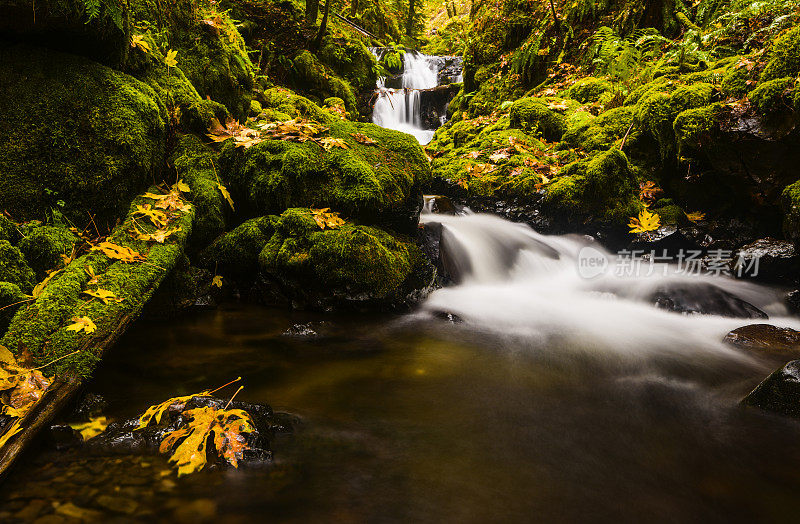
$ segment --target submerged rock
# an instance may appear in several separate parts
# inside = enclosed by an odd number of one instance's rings
[[[740,348],[759,351],[771,351],[783,353],[787,351],[800,351],[800,332],[789,328],[782,328],[768,324],[753,324],[738,328],[728,333],[723,340],[724,342]]]
[[[771,374],[742,400],[742,404],[794,417],[800,417],[800,360],[793,360]]]
[[[727,291],[708,283],[694,283],[690,285],[677,283],[678,284],[666,284],[660,287],[649,296],[648,300],[661,309],[684,314],[702,314],[738,318],[768,318],[767,314],[756,307]]]

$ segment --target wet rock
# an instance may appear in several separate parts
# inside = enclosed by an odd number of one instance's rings
[[[683,231],[671,225],[661,227],[655,231],[638,234],[636,240],[630,244],[630,251],[643,251],[646,253],[655,252],[656,256],[662,256],[666,253],[667,256],[675,257],[681,252],[686,252],[699,249],[702,247],[691,238],[686,236]]]
[[[800,314],[800,290],[794,290],[786,294],[786,304],[788,308],[792,313],[796,314]]]
[[[441,85],[457,83],[462,81],[463,67],[463,58],[459,56],[438,56],[436,59],[438,84]]]
[[[744,276],[772,282],[784,282],[788,279],[797,279],[800,268],[800,255],[792,242],[770,238],[764,238],[749,244],[739,249],[736,255],[736,274],[740,268]]]
[[[462,323],[463,319],[459,316],[455,314],[449,312],[443,311],[436,311],[432,313],[433,317],[442,320],[452,323]]]
[[[444,85],[429,89],[420,90],[420,116],[423,129],[436,129],[440,127],[446,119],[447,113],[447,107],[450,102],[456,95],[460,89],[460,85]]]
[[[129,515],[134,513],[138,508],[138,503],[134,500],[125,498],[106,495],[100,495],[95,502],[97,505],[105,509],[115,512]]]
[[[424,211],[429,213],[455,215],[457,210],[455,206],[449,197],[440,195],[424,195]]]
[[[321,322],[312,322],[301,324],[295,324],[282,333],[283,336],[303,338],[316,338],[320,336],[319,330],[325,327],[329,324],[323,321]]]
[[[730,332],[724,337],[723,341],[739,348],[760,351],[778,352],[783,353],[787,351],[800,351],[800,332],[787,328],[782,328],[768,324],[753,324],[738,328]]]
[[[794,417],[800,417],[800,360],[793,360],[771,374],[741,401],[744,405],[758,407],[762,409]]]
[[[762,311],[755,306],[728,292],[716,286],[706,283],[692,283],[691,285],[679,283],[662,285],[649,296],[649,301],[659,308],[678,313],[714,315],[737,318],[768,318],[767,314]]]
[[[441,248],[443,229],[443,224],[431,222],[420,225],[418,231],[418,242],[424,255],[436,271],[435,283],[441,287],[453,283],[453,277],[451,273],[452,265],[448,263],[446,255]]]

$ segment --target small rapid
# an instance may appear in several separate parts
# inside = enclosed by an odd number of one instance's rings
[[[423,213],[421,222],[442,224],[440,249],[457,284],[434,291],[422,306],[424,314],[448,313],[462,319],[465,325],[497,334],[520,337],[539,348],[557,342],[569,347],[604,351],[633,356],[652,354],[726,354],[736,358],[742,355],[720,342],[727,332],[740,326],[765,320],[724,316],[725,310],[748,311],[753,306],[770,317],[769,322],[784,327],[800,328],[800,321],[789,317],[778,290],[738,279],[709,275],[688,275],[674,265],[658,264],[640,267],[640,271],[620,270],[628,262],[609,252],[590,239],[577,235],[555,236],[542,235],[523,224],[513,223],[492,215],[470,214],[459,216]],[[717,314],[683,314],[656,307],[654,297],[671,294],[708,306]],[[580,264],[593,257],[596,266],[605,269],[588,271]]]

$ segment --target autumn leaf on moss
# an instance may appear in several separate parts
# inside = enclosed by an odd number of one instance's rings
[[[705,213],[697,211],[697,212],[688,213],[686,216],[688,220],[696,224],[701,221],[705,219]]]
[[[86,316],[80,317],[73,317],[71,320],[73,323],[67,326],[66,330],[71,331],[78,332],[83,331],[88,334],[90,334],[96,331],[96,326],[90,318]]]
[[[223,284],[223,277],[219,275],[215,275],[212,280],[212,285],[218,288],[222,288]]]
[[[183,179],[179,179],[176,183],[171,186],[172,190],[181,193],[186,193],[191,192],[191,190],[190,186],[183,181]]]
[[[93,297],[102,300],[105,304],[109,304],[111,302],[120,302],[124,299],[120,298],[117,298],[114,292],[107,290],[98,288],[97,290],[84,290],[82,293]]]
[[[497,163],[503,160],[510,158],[511,154],[511,148],[505,148],[493,152],[489,157],[489,160],[494,163]]]
[[[330,150],[335,147],[344,149],[348,149],[351,147],[342,139],[331,137],[326,137],[317,141],[326,151]]]
[[[471,177],[479,178],[486,174],[493,172],[498,167],[492,164],[486,164],[481,163],[477,164],[474,164],[465,168]]]
[[[337,229],[346,223],[342,218],[340,218],[338,212],[331,212],[329,208],[317,209],[312,208],[311,211],[313,218],[321,229]]]
[[[377,143],[376,141],[361,133],[351,133],[350,136],[352,137],[359,143],[367,145],[376,145]]]
[[[127,247],[118,245],[109,241],[104,241],[91,248],[94,251],[101,251],[109,258],[121,261],[127,263],[131,263],[145,259],[141,254]]]
[[[71,428],[79,432],[84,441],[89,440],[105,431],[109,423],[108,419],[104,416],[100,417],[92,417],[89,422],[83,423],[74,423],[68,424]]]
[[[89,284],[94,284],[98,283],[99,279],[98,275],[96,275],[94,270],[92,266],[88,265],[83,269],[90,278],[90,280],[86,283]]]
[[[47,277],[40,282],[36,284],[36,285],[32,291],[32,297],[38,298],[50,282],[55,276],[61,272],[61,270],[50,272]]]
[[[165,64],[169,67],[175,67],[177,64],[177,51],[173,50],[168,50],[168,51],[165,57]]]
[[[140,230],[134,226],[135,237],[137,240],[141,240],[151,242],[164,243],[167,238],[182,230],[182,227],[168,228],[164,228],[158,229],[150,233],[145,232]]]
[[[174,397],[158,404],[150,406],[139,418],[139,426],[135,429],[140,429],[149,426],[154,422],[159,425],[164,414],[174,405],[179,409],[182,409],[186,402],[195,397],[207,396],[211,391],[205,390],[198,393],[185,396]]]
[[[471,151],[461,156],[471,159],[476,159],[481,156],[482,152],[480,151]]]
[[[137,48],[146,53],[149,53],[151,50],[149,43],[144,39],[143,35],[135,35],[137,34],[131,36],[131,48]]]
[[[302,142],[314,139],[313,137],[328,130],[328,128],[322,126],[318,123],[297,118],[292,120],[267,123],[258,126],[264,133],[267,137],[278,140]]]
[[[235,211],[234,203],[232,198],[227,188],[223,185],[218,183],[217,186],[220,191],[225,199],[228,203],[230,205],[231,209]]]
[[[176,184],[172,186],[172,191],[165,194],[156,194],[148,192],[143,195],[144,197],[156,200],[155,208],[166,210],[167,212],[176,211],[187,212],[191,210],[191,205],[184,200]]]
[[[630,229],[630,233],[643,233],[655,230],[660,227],[660,218],[658,214],[650,212],[649,210],[645,208],[640,212],[638,217],[630,217],[630,221],[628,225]]]
[[[136,216],[143,216],[149,218],[154,225],[158,227],[163,227],[168,224],[169,220],[165,212],[159,210],[154,208],[149,204],[145,204],[143,205],[137,205],[133,215]]]
[[[170,453],[169,463],[176,467],[180,476],[200,471],[206,466],[209,452],[221,457],[234,467],[238,467],[238,462],[242,457],[243,451],[249,448],[246,442],[246,434],[254,432],[252,420],[249,414],[242,410],[234,409],[218,409],[206,406],[185,411],[183,415],[191,420],[185,426],[166,434],[159,447],[160,453]],[[208,449],[209,440],[213,445],[213,449]]]

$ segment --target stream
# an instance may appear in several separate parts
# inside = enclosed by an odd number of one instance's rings
[[[0,497],[0,521],[30,521],[49,513],[108,521],[151,520],[177,522],[499,522],[790,522],[794,516],[800,481],[800,422],[737,405],[744,395],[783,360],[729,349],[718,342],[729,329],[752,321],[666,312],[641,301],[645,290],[680,277],[668,276],[582,278],[575,269],[576,255],[586,241],[575,237],[549,237],[489,215],[423,215],[423,221],[444,224],[443,247],[458,269],[460,283],[434,292],[415,312],[402,315],[306,313],[232,303],[211,311],[197,311],[173,321],[139,321],[99,367],[88,390],[106,399],[106,415],[117,420],[136,416],[152,404],[245,377],[240,400],[265,403],[296,418],[294,432],[273,440],[274,463],[204,471],[178,480],[161,456],[114,455],[77,449],[62,451],[45,448],[16,470]],[[798,327],[798,320],[783,318],[773,290],[715,276],[682,283],[686,286],[714,285],[746,297],[772,315],[771,322]],[[441,320],[440,310],[459,316],[459,323]]]

